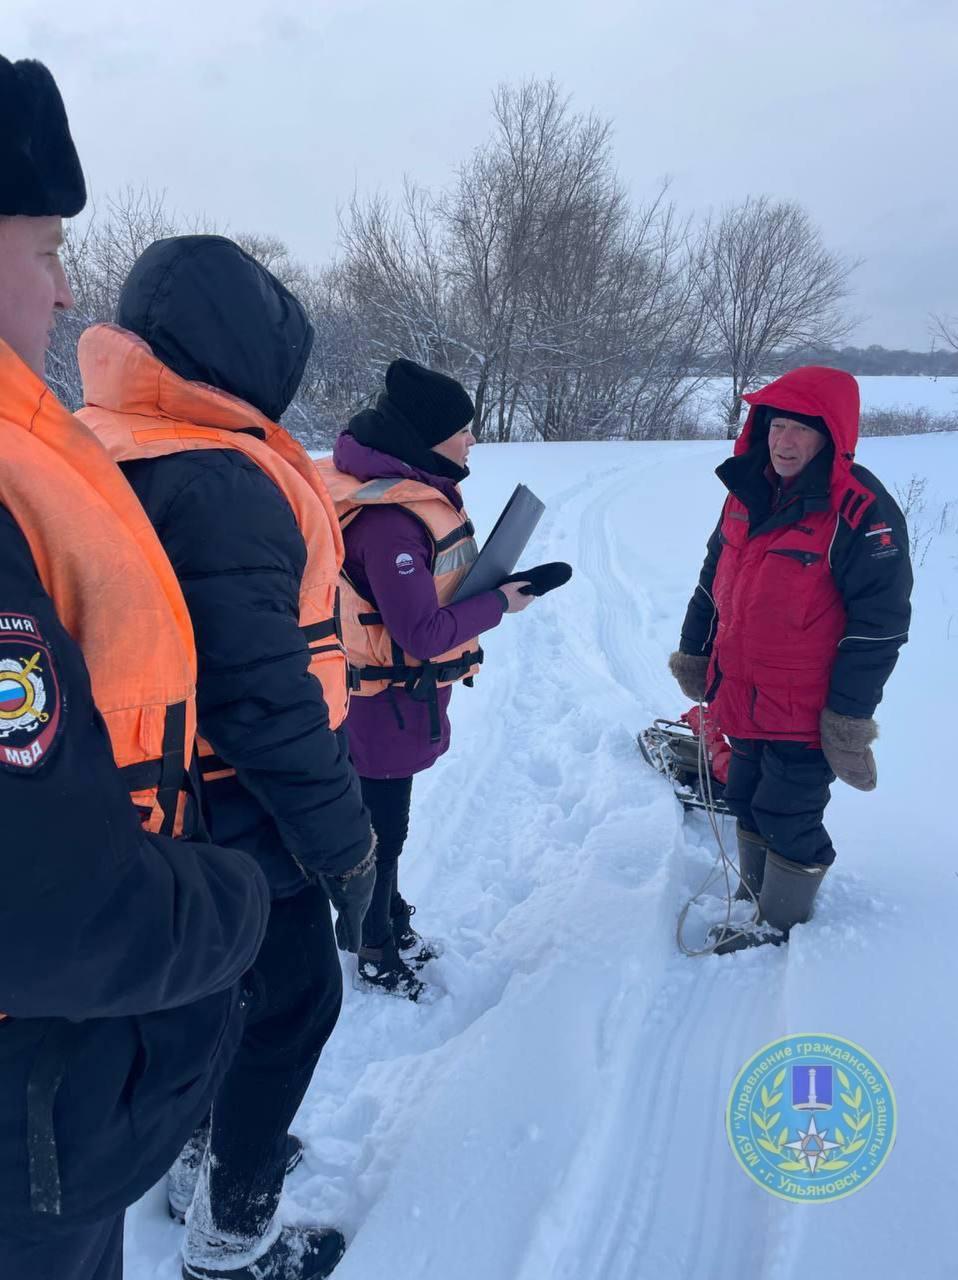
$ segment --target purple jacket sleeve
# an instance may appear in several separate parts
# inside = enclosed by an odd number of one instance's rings
[[[406,652],[422,661],[433,658],[498,625],[504,613],[503,598],[496,592],[487,592],[453,605],[440,607],[430,566],[431,548],[428,535],[415,518],[396,508],[379,508],[365,512],[362,544],[357,549],[364,573],[387,631]]]

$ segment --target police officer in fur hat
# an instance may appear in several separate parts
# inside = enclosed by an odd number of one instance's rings
[[[44,65],[0,59],[0,810],[0,1276],[10,1280],[119,1280],[124,1211],[162,1175],[204,1114],[240,1038],[247,1000],[239,981],[257,955],[270,908],[266,881],[248,856],[203,843],[186,782],[193,747],[195,656],[183,598],[149,522],[105,449],[57,402],[43,381],[45,354],[56,313],[73,305],[59,255],[63,220],[85,206],[84,182],[57,85]]]

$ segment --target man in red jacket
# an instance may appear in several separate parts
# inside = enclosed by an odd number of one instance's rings
[[[758,901],[763,930],[733,929],[716,935],[718,953],[787,938],[791,926],[809,919],[816,893],[836,854],[822,820],[835,776],[860,790],[873,790],[878,779],[870,745],[878,734],[873,715],[908,632],[912,578],[905,521],[897,505],[877,479],[853,461],[858,436],[859,396],[855,378],[838,370],[811,366],[796,369],[745,399],[752,406],[733,455],[716,470],[729,491],[683,625],[679,650],[670,657],[670,668],[688,697],[708,701],[730,740],[733,754],[724,798],[736,816],[741,876]]]

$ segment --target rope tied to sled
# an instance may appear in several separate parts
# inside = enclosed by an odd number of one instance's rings
[[[698,780],[710,827],[715,838],[717,849],[715,860],[699,888],[686,903],[679,915],[676,928],[676,942],[683,954],[692,958],[712,955],[722,940],[745,935],[747,928],[733,928],[731,919],[734,899],[732,875],[745,888],[752,905],[752,915],[746,925],[757,925],[759,921],[759,910],[757,897],[741,876],[738,865],[730,858],[725,848],[715,801],[710,764],[708,760],[704,729],[705,723],[705,706],[703,700],[699,698],[700,730],[696,735]],[[725,877],[726,909],[725,919],[718,929],[716,940],[698,948],[689,946],[685,940],[684,934],[687,917],[690,910],[720,877]]]

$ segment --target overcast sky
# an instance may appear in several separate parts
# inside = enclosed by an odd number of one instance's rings
[[[336,252],[337,210],[353,192],[398,192],[404,172],[426,186],[447,183],[459,162],[488,134],[491,92],[498,82],[553,75],[581,111],[592,109],[614,121],[616,165],[637,199],[647,198],[667,175],[682,210],[703,212],[753,193],[795,198],[806,205],[833,250],[864,259],[850,306],[864,316],[854,340],[926,348],[928,311],[958,311],[958,256],[955,251],[957,180],[954,98],[958,47],[958,4],[953,0],[595,0],[213,0],[44,0],[0,0],[0,50],[10,58],[33,56],[47,62],[61,85],[90,187],[101,196],[129,183],[167,190],[169,203],[184,214],[206,213],[221,226],[279,234],[306,261],[322,263]]]

